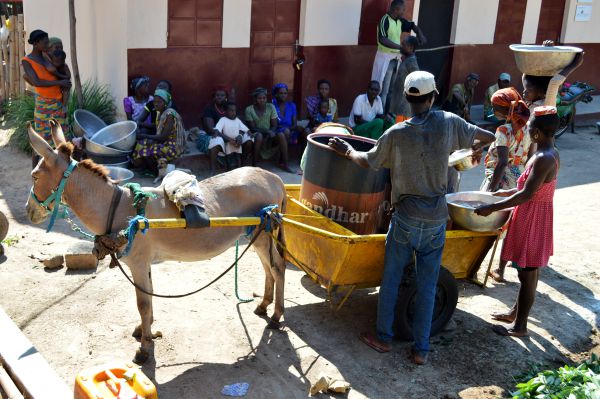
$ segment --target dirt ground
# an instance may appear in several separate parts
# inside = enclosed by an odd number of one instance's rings
[[[223,385],[239,382],[251,383],[247,398],[305,398],[311,384],[322,373],[348,381],[352,386],[350,393],[331,397],[366,398],[488,398],[508,396],[514,387],[513,378],[536,363],[554,367],[584,358],[599,343],[598,322],[600,290],[598,224],[600,217],[600,136],[590,128],[579,128],[576,134],[567,133],[558,140],[562,162],[555,202],[555,254],[548,269],[543,271],[536,301],[530,317],[530,338],[519,339],[499,337],[491,331],[490,312],[506,309],[514,301],[518,286],[515,271],[507,271],[507,284],[491,284],[484,290],[469,282],[460,282],[459,304],[449,330],[431,339],[433,351],[428,366],[413,367],[406,359],[408,343],[398,342],[391,353],[381,355],[359,342],[357,333],[374,327],[377,298],[377,290],[362,290],[354,294],[340,312],[334,312],[324,301],[326,292],[293,267],[287,267],[285,323],[281,331],[266,330],[266,321],[252,314],[256,303],[237,304],[232,273],[204,292],[184,299],[154,299],[155,327],[165,335],[155,343],[155,359],[142,367],[145,373],[155,382],[160,398],[220,398]],[[35,258],[60,253],[74,246],[87,246],[60,220],[54,232],[45,234],[45,225],[35,227],[28,222],[24,206],[30,188],[30,158],[6,147],[6,131],[0,132],[0,209],[10,219],[9,245],[0,261],[0,304],[69,386],[79,370],[115,360],[130,360],[138,344],[130,334],[139,320],[133,288],[116,269],[109,269],[105,261],[94,271],[45,270]],[[153,267],[154,289],[160,293],[181,293],[197,288],[219,274],[233,260],[235,249],[231,248],[216,259],[195,264],[164,263]],[[240,294],[244,297],[262,293],[264,277],[258,258],[251,250],[240,264]],[[462,189],[478,189],[482,174],[481,167],[464,174]],[[300,177],[286,174],[285,182],[298,182]]]

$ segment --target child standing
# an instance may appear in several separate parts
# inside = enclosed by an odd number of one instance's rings
[[[227,161],[227,166],[228,170],[241,167],[241,156],[242,152],[252,154],[252,147],[254,138],[249,133],[249,129],[237,116],[236,104],[229,102],[225,104],[225,117],[220,118],[214,129],[213,136],[209,143],[209,148],[211,163],[211,173],[214,173],[216,162],[216,158],[219,152],[225,153]]]
[[[312,132],[323,123],[332,122],[333,118],[331,114],[329,114],[329,100],[324,100],[324,99],[320,101],[318,112],[311,121],[311,128]]]
[[[52,73],[59,79],[64,79],[71,80],[71,73],[69,68],[66,62],[66,53],[60,49],[56,49],[50,55],[52,65],[55,67],[55,71]],[[63,110],[66,112],[68,105],[69,98],[70,92],[70,88],[66,87],[62,87],[62,102]]]
[[[492,314],[493,319],[511,324],[507,327],[498,324],[493,326],[494,332],[506,336],[528,336],[527,319],[534,301],[540,269],[548,265],[548,261],[553,252],[553,201],[560,161],[558,152],[555,147],[554,135],[559,125],[559,119],[556,107],[550,106],[542,106],[534,109],[526,131],[537,146],[537,150],[528,162],[525,170],[517,181],[517,188],[497,191],[493,195],[509,197],[497,203],[480,207],[474,211],[479,215],[485,216],[502,209],[515,207],[511,219],[501,256],[502,260],[512,262],[513,267],[517,268],[519,280],[521,284],[516,302],[509,312]]]

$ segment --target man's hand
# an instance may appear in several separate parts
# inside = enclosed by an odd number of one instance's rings
[[[337,137],[334,137],[329,140],[328,145],[337,153],[345,157],[348,151],[349,150],[353,150],[352,146],[350,144],[343,140]]]
[[[493,213],[493,208],[492,210],[493,205],[485,205],[475,209],[474,212],[478,215],[483,216],[487,216]]]

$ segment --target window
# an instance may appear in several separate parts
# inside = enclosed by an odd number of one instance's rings
[[[220,47],[222,39],[222,26],[223,0],[169,0],[168,7],[168,47],[194,46],[209,47]]]

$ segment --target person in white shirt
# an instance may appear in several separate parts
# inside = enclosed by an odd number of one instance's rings
[[[217,154],[224,153],[226,157],[228,170],[241,167],[241,153],[246,153],[251,154],[253,149],[253,144],[254,138],[250,133],[248,128],[237,116],[236,104],[229,102],[225,106],[225,116],[218,121],[213,131],[213,136],[209,142],[209,146],[211,174],[214,174],[216,163]]]
[[[377,140],[390,125],[389,121],[384,120],[384,113],[382,101],[379,96],[380,86],[378,81],[374,80],[370,82],[366,93],[360,95],[355,99],[349,119],[349,124],[356,135],[371,138]]]

